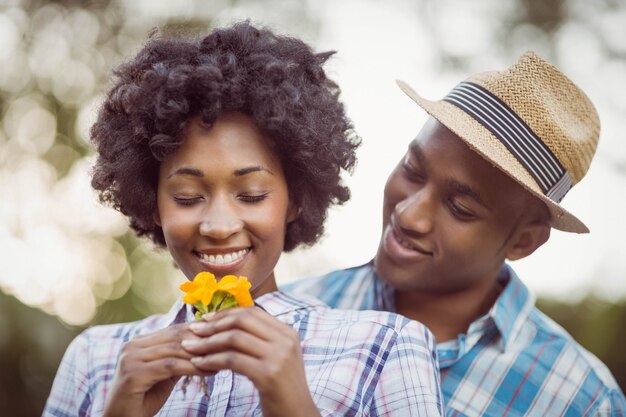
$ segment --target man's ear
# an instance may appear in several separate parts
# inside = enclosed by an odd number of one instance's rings
[[[550,226],[544,223],[530,223],[521,227],[516,239],[514,243],[507,252],[506,257],[509,260],[516,260],[524,258],[531,254],[549,239],[551,230]]]
[[[160,214],[158,208],[158,207],[154,209],[153,216],[153,220],[157,226],[162,227],[161,221],[160,218]]]

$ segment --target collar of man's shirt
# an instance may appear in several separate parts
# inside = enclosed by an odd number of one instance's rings
[[[456,340],[448,341],[438,344],[441,366],[444,367],[449,366],[478,343],[481,339],[493,329],[499,334],[498,343],[502,351],[506,351],[517,337],[523,324],[534,307],[535,301],[534,297],[509,266],[505,264],[501,270],[497,279],[503,288],[492,308],[483,316],[472,322],[466,334],[460,334]],[[393,300],[393,289],[377,276],[370,262],[371,273],[375,275],[374,279],[376,304],[378,308],[389,311],[395,311],[395,306]]]

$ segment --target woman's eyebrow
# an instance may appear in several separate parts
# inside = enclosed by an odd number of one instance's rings
[[[176,170],[167,177],[168,178],[169,178],[176,175],[188,175],[198,177],[204,177],[204,173],[200,170],[195,168],[184,167]]]
[[[266,172],[272,175],[275,175],[270,170],[261,166],[251,166],[249,167],[241,168],[234,171],[234,175],[237,176],[242,176],[250,173],[262,171]]]

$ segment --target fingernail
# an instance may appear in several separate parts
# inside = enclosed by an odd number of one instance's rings
[[[187,348],[196,346],[199,344],[199,340],[195,339],[183,339],[181,343],[182,346]]]
[[[203,358],[201,357],[192,357],[190,360],[191,362],[195,364],[201,362]]]
[[[205,320],[212,318],[215,314],[215,312],[208,312],[210,313],[206,313],[202,315],[202,318]]]

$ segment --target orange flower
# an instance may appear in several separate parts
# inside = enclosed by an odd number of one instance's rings
[[[194,305],[201,313],[205,313],[238,306],[243,307],[252,306],[254,303],[249,291],[251,285],[246,277],[230,275],[225,276],[217,282],[214,275],[209,272],[201,272],[195,276],[193,281],[183,283],[179,288],[186,293],[183,297],[183,302]]]
[[[254,303],[249,291],[251,285],[246,277],[241,276],[238,278],[233,275],[226,275],[218,283],[218,290],[226,292],[233,296],[240,307],[252,306]]]
[[[182,298],[185,303],[194,305],[199,302],[206,306],[210,304],[215,292],[217,289],[217,283],[214,275],[209,272],[201,272],[195,276],[192,282],[188,281],[182,284],[179,288],[187,294]]]

